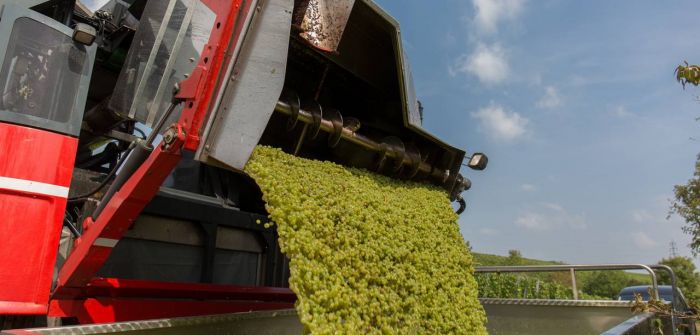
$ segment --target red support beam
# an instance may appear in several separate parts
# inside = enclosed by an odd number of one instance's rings
[[[287,288],[251,286],[209,284],[191,283],[184,283],[108,278],[94,278],[85,287],[66,290],[54,296],[55,299],[82,299],[98,297],[125,298],[174,299],[219,300],[241,300],[295,303],[296,298],[295,294]]]
[[[182,99],[185,104],[180,119],[185,126],[187,137],[184,145],[185,149],[193,151],[197,150],[200,140],[200,135],[210,108],[217,95],[223,75],[226,71],[230,60],[234,53],[232,49],[243,34],[245,17],[250,10],[251,1],[235,0],[200,0],[205,4],[217,15],[210,37],[209,41],[204,47],[197,64],[190,77],[181,82],[177,98]]]
[[[112,198],[95,222],[88,221],[85,225],[87,229],[81,237],[76,240],[74,248],[61,269],[58,278],[57,291],[66,286],[71,287],[78,287],[85,286],[94,276],[107,259],[112,250],[139,214],[157,192],[162,183],[179,161],[181,157],[180,148],[170,146],[170,151],[164,151],[163,146],[158,146],[142,165]]]

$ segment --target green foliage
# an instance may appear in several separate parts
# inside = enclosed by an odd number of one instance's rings
[[[582,288],[583,292],[592,295],[603,297],[607,299],[615,299],[621,289],[628,286],[641,285],[645,283],[636,278],[632,277],[627,273],[622,271],[593,271],[583,284]]]
[[[551,281],[542,280],[530,276],[505,273],[478,273],[475,275],[478,285],[480,298],[532,299],[573,299],[573,293],[571,288]],[[598,300],[604,300],[609,298],[589,294],[579,291],[579,299]]]
[[[674,194],[675,198],[672,202],[670,211],[679,215],[686,221],[686,225],[682,228],[684,232],[691,235],[692,238],[690,246],[694,255],[697,256],[700,251],[700,155],[698,155],[695,165],[695,169],[693,177],[686,182],[686,184],[674,186]]]
[[[696,273],[696,268],[691,258],[687,257],[677,256],[675,257],[665,258],[660,261],[659,264],[663,264],[672,268],[676,276],[678,286],[686,297],[693,300],[698,300],[698,291],[700,283],[700,274]],[[658,283],[671,284],[669,276],[665,271],[657,271]]]
[[[522,275],[491,273],[479,273],[475,275],[477,281],[479,290],[479,297],[484,298],[513,298],[536,299],[572,299],[573,294],[571,289],[553,282],[543,281],[539,279]]]
[[[620,290],[626,286],[651,284],[648,275],[644,274],[619,271],[576,271],[577,285],[579,289],[579,299],[613,299]],[[560,265],[565,263],[554,261],[549,261],[525,258],[521,254],[517,257],[513,257],[514,252],[509,252],[509,256],[502,256],[472,252],[476,265],[491,266],[528,265]],[[568,292],[565,296],[571,296],[571,278],[569,272],[553,272],[549,273],[534,273],[520,274],[516,276],[527,279],[519,281],[524,283],[529,280],[540,281],[541,285],[557,285]],[[494,292],[500,292],[504,298],[514,298],[521,297],[509,290],[501,291],[493,288],[493,284],[484,283],[485,287],[492,287],[483,289],[480,284],[480,297],[495,297]],[[477,281],[481,282],[487,280],[479,277],[484,274],[478,274]]]
[[[691,236],[692,240],[690,246],[694,256],[697,256],[700,251],[700,153],[696,158],[695,167],[693,177],[684,184],[674,186],[674,199],[671,205],[669,216],[675,213],[682,217],[686,222],[686,226],[683,227],[683,231]],[[685,65],[679,65],[675,71],[677,81],[681,83],[684,89],[687,83],[697,86],[700,85],[700,66],[696,65],[689,65],[687,61],[683,61]]]
[[[297,295],[296,309],[307,331],[317,334],[485,334],[485,312],[478,301],[471,256],[457,224],[457,218],[444,191],[431,186],[395,180],[362,170],[342,167],[336,164],[299,158],[270,147],[257,147],[244,170],[260,185],[270,218],[277,226],[280,248],[290,259],[290,287]]]
[[[508,259],[509,265],[522,265],[523,261],[522,253],[518,250],[509,250],[509,255]]]
[[[689,83],[695,86],[700,85],[700,66],[696,65],[689,65],[686,60],[685,65],[680,65],[676,68],[675,72],[677,81],[683,85],[683,88],[685,88],[685,85]]]

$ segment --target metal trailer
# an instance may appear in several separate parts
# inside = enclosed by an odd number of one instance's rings
[[[562,334],[581,335],[592,334],[615,335],[655,335],[655,315],[651,313],[631,315],[629,303],[614,301],[560,301],[556,300],[528,301],[524,299],[481,299],[490,321],[487,325],[489,334]],[[292,308],[283,310],[246,312],[229,314],[149,320],[61,327],[11,330],[0,332],[0,334],[28,335],[33,334],[61,335],[76,334],[127,334],[131,335],[144,334],[152,335],[161,334],[186,335],[214,334],[235,335],[257,334],[294,335],[303,334],[303,327]],[[664,334],[672,334],[672,328],[664,317]]]
[[[562,302],[550,301],[536,302],[500,301],[496,302],[482,301],[487,311],[487,316],[493,320],[488,325],[489,334],[566,334],[579,335],[592,334],[615,335],[656,335],[654,321],[655,317],[651,312],[630,316],[628,304],[617,302]],[[248,312],[229,314],[137,321],[52,328],[9,330],[0,333],[20,335],[39,334],[53,335],[92,334],[127,334],[131,335],[144,334],[200,335],[211,334],[238,335],[256,334],[295,335],[303,334],[303,326],[299,321],[294,310],[283,310]],[[510,315],[512,322],[505,322],[497,317],[504,313],[510,313],[521,316],[517,321]],[[665,322],[664,334],[671,334],[671,327]]]
[[[659,323],[664,334],[674,334],[695,335],[696,331],[694,319],[684,320],[679,317],[681,311],[676,310],[678,300],[683,298],[678,296],[675,272],[667,265],[619,264],[594,265],[550,265],[528,266],[482,266],[475,269],[475,273],[513,273],[570,272],[571,278],[573,300],[523,299],[497,299],[492,298],[480,299],[489,319],[489,334],[561,334],[564,329],[566,334],[603,334],[607,335],[628,334],[656,334]],[[576,273],[582,271],[600,271],[633,270],[642,270],[648,274],[652,289],[651,297],[658,300],[659,296],[656,273],[660,271],[668,274],[672,288],[671,315],[656,315],[652,313],[633,314],[631,301],[592,300],[579,300],[576,277]]]
[[[689,327],[679,329],[676,325],[677,320],[669,316],[646,313],[634,314],[631,309],[632,302],[626,301],[592,300],[512,299],[483,298],[479,300],[484,307],[489,321],[487,327],[489,333],[495,335],[524,334],[552,335],[557,334],[649,335],[656,334],[660,323],[664,334],[695,334],[694,324],[690,323]],[[292,308],[283,310],[248,312],[218,315],[150,320],[80,326],[6,331],[7,334],[172,334],[178,335],[217,334],[243,335],[248,334],[303,334],[303,327]],[[572,273],[572,282],[575,282],[575,271],[614,270],[633,270],[640,269],[648,271],[652,287],[656,286],[655,270],[668,272],[675,292],[675,275],[671,269],[663,265],[619,264],[609,265],[576,265],[479,267],[475,269],[477,273],[549,272],[554,271],[566,271]]]

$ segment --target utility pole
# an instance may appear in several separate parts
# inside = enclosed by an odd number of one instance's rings
[[[677,249],[675,241],[671,241],[670,244],[669,253],[670,251],[670,257],[673,258],[678,256]]]

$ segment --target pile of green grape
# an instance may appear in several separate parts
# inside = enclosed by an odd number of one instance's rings
[[[290,287],[298,297],[296,308],[307,333],[320,334],[485,334],[485,313],[477,298],[477,285],[473,275],[472,258],[458,227],[457,218],[444,191],[428,185],[395,180],[363,170],[344,167],[333,163],[299,158],[270,147],[258,146],[244,170],[256,180],[261,189],[271,221],[276,225],[281,249],[290,259]]]

